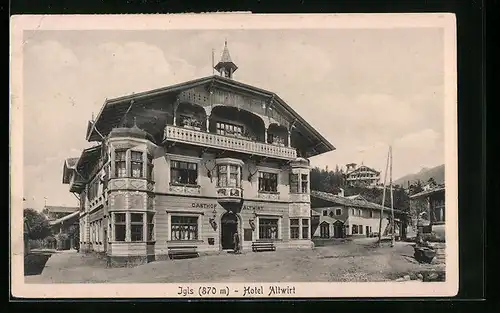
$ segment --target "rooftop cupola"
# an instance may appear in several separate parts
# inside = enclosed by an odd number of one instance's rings
[[[214,67],[214,69],[218,71],[220,75],[226,78],[232,79],[233,78],[233,74],[238,68],[236,64],[232,61],[227,45],[227,41],[226,39],[224,48],[221,59]]]

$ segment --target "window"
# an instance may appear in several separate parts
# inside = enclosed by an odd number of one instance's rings
[[[354,209],[351,208],[350,210],[350,214],[353,215],[355,214]]]
[[[183,184],[196,185],[198,177],[198,164],[180,161],[175,161],[173,160],[170,167],[171,183],[178,184]]]
[[[242,126],[226,123],[221,122],[217,122],[216,125],[216,133],[220,135],[242,135],[243,133],[243,128]]]
[[[371,218],[375,217],[373,215],[373,210],[370,210],[369,213],[370,214],[370,218]]]
[[[240,173],[241,167],[237,165],[229,165],[229,166],[226,164],[222,165],[218,165],[217,170],[218,168],[218,175],[217,186],[220,187],[240,187],[240,177],[241,177]],[[228,170],[229,168],[229,172],[228,174]]]
[[[220,187],[224,187],[228,185],[227,176],[227,165],[219,165],[218,168],[218,181],[217,185]]]
[[[334,215],[333,211],[330,211],[329,216],[331,217],[335,216]]]
[[[147,213],[147,241],[153,241],[154,239],[154,214],[150,213]]]
[[[302,193],[307,193],[308,191],[308,175],[306,174],[302,174],[301,177],[301,187]]]
[[[323,216],[327,216],[328,215],[328,211],[327,210],[323,210]]]
[[[309,237],[309,220],[307,219],[302,219],[302,238],[304,239],[308,239]]]
[[[153,176],[153,156],[148,154],[147,157],[147,179],[152,181],[154,179]]]
[[[171,240],[198,240],[198,217],[182,216],[171,216]]]
[[[125,241],[126,237],[126,218],[125,213],[115,213],[114,216],[115,226],[114,224],[115,236],[115,241]]]
[[[358,225],[358,228],[359,234],[363,234],[363,225]]]
[[[360,209],[358,209],[358,216],[362,216],[362,210]]]
[[[290,174],[290,193],[297,193],[299,192],[298,179],[298,174]]]
[[[358,226],[356,225],[352,225],[352,232],[353,236],[354,234],[358,234]]]
[[[230,168],[229,182],[229,186],[234,187],[239,187],[239,179],[238,181],[239,173],[239,169],[240,167],[236,165],[230,165],[229,170]]]
[[[336,209],[335,213],[337,216],[342,215],[342,209]]]
[[[259,172],[259,191],[270,192],[277,192],[277,188],[278,174],[274,173],[264,172]]]
[[[259,238],[262,239],[278,239],[278,219],[259,219]]]
[[[144,214],[142,213],[131,213],[131,241],[143,241],[144,223],[143,218]]]
[[[115,153],[115,176],[118,177],[125,177],[127,176],[126,167],[126,151],[124,150],[116,150]]]
[[[143,176],[143,152],[131,151],[131,176],[135,178],[142,178]]]
[[[293,239],[299,239],[299,219],[290,219],[290,238]]]

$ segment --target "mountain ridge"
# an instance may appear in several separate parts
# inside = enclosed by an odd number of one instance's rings
[[[438,184],[444,184],[445,176],[445,166],[446,165],[442,164],[437,166],[429,168],[422,168],[419,172],[415,173],[411,173],[403,176],[395,180],[393,184],[408,187],[408,181],[410,181],[410,185],[413,181],[419,180],[425,183],[432,177],[436,182]]]

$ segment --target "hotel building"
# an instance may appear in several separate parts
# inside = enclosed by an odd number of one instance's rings
[[[328,193],[313,190],[310,195],[311,199],[311,218],[312,234],[313,238],[317,238],[328,239],[332,238],[359,237],[370,237],[377,234],[381,225],[382,236],[390,236],[392,231],[390,222],[392,218],[391,209],[375,203],[370,202],[360,196],[352,197],[345,197]],[[405,238],[407,225],[407,215],[398,209],[394,209],[394,233],[397,238]],[[382,213],[382,221],[380,226],[380,219]]]
[[[96,145],[84,150],[76,162],[64,162],[63,181],[80,199],[80,252],[100,252],[107,257],[110,266],[136,264],[167,258],[170,249],[182,246],[194,247],[200,253],[212,253],[233,248],[232,238],[235,232],[239,233],[242,250],[251,250],[254,242],[272,242],[276,249],[311,247],[309,158],[336,149],[331,144],[275,93],[235,81],[233,76],[238,67],[232,62],[226,43],[221,60],[215,67],[219,74],[159,89],[114,99],[107,99],[96,119],[88,124],[86,139]]]

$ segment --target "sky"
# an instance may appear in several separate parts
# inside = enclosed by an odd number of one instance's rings
[[[444,53],[443,28],[397,28],[391,29],[227,30],[89,31],[25,31],[23,51],[24,157],[24,207],[43,208],[45,202],[49,205],[77,206],[76,199],[62,183],[62,171],[65,158],[80,156],[81,150],[92,145],[84,139],[88,120],[97,115],[106,99],[135,93],[212,75],[212,48],[218,62],[226,39],[232,59],[239,67],[233,79],[276,93],[336,147],[335,151],[311,158],[312,166],[335,168],[352,162],[369,166],[384,172],[388,145],[393,145],[393,179],[444,163]]]

